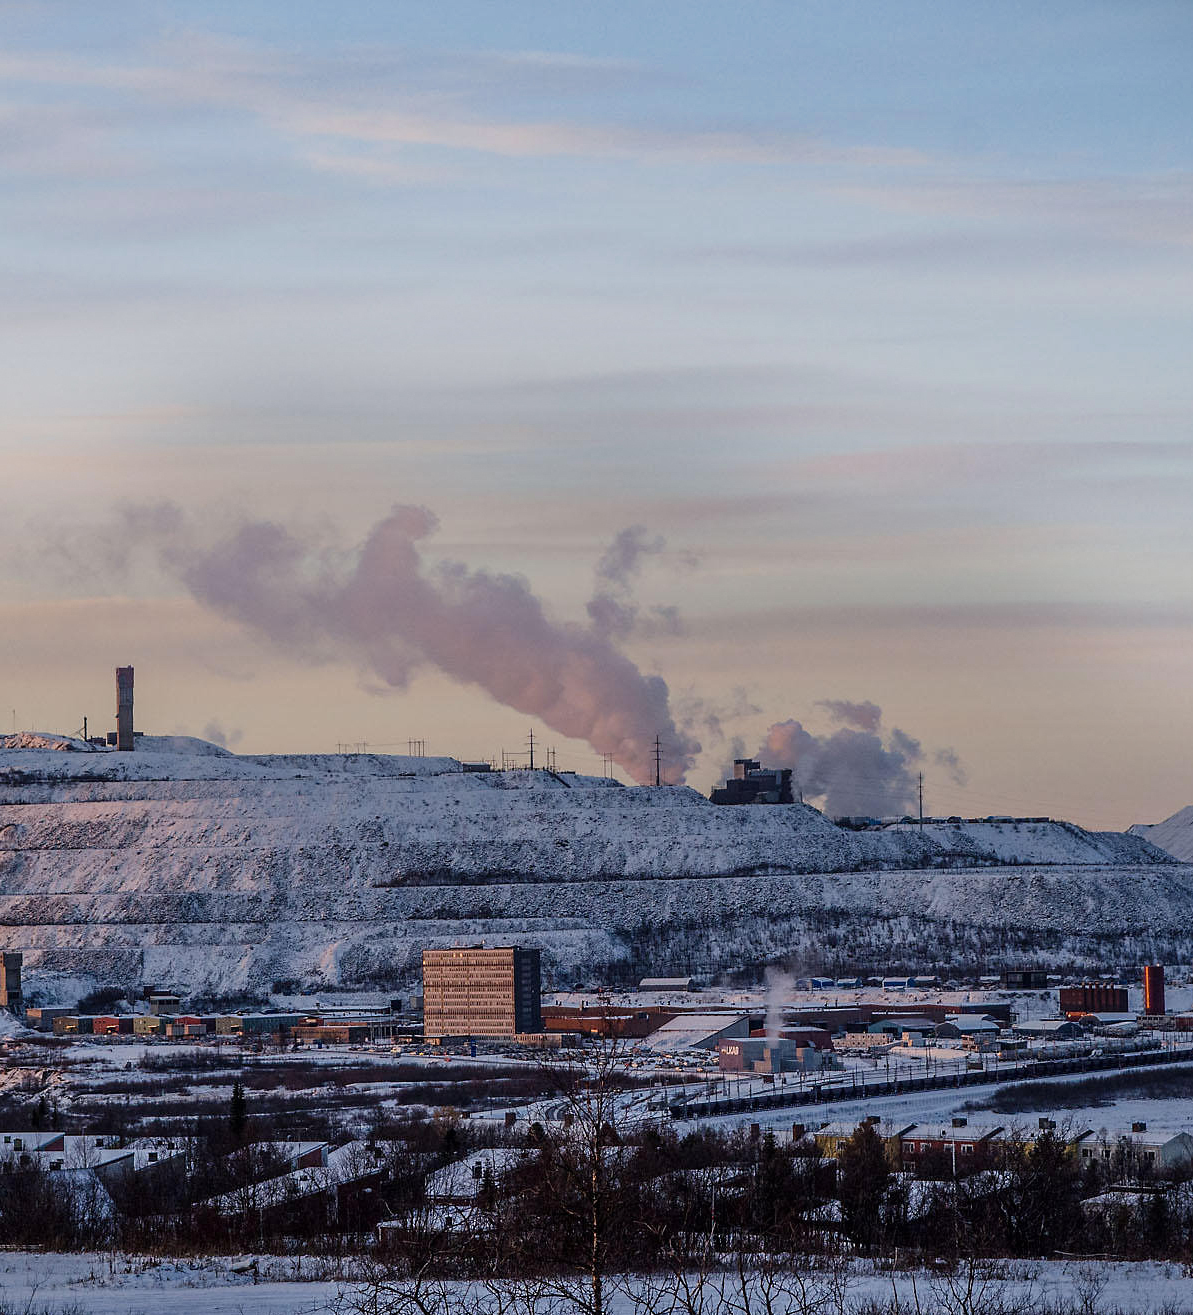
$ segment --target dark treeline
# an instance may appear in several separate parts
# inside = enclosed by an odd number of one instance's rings
[[[1120,1099],[1186,1099],[1193,1096],[1193,1070],[1182,1067],[1099,1075],[1062,1082],[1019,1082],[1000,1087],[989,1098],[966,1108],[993,1110],[1002,1113],[1066,1109],[1076,1111],[1110,1105]]]
[[[198,1120],[188,1136],[170,1136],[183,1154],[135,1172],[100,1177],[83,1161],[58,1173],[9,1161],[0,1175],[0,1237],[10,1244],[71,1249],[110,1246],[179,1254],[252,1250],[337,1255],[375,1252],[402,1271],[463,1277],[662,1270],[716,1256],[902,1254],[925,1258],[1047,1257],[1057,1253],[1182,1261],[1193,1260],[1193,1185],[1175,1175],[1157,1175],[1123,1143],[1088,1160],[1053,1129],[1001,1143],[997,1156],[958,1168],[946,1155],[922,1157],[914,1174],[896,1171],[874,1126],[864,1125],[828,1160],[811,1138],[781,1142],[757,1129],[728,1132],[620,1124],[618,1084],[576,1080],[562,1096],[562,1123],[506,1126],[449,1112],[376,1124],[344,1154],[337,1174],[317,1168],[279,1196],[261,1187],[289,1170],[285,1147],[267,1120],[251,1115],[240,1084],[220,1115]]]
[[[1060,1135],[1046,1130],[1029,1143],[1011,1138],[993,1161],[954,1178],[949,1156],[925,1157],[914,1175],[892,1171],[881,1137],[864,1125],[839,1152],[836,1161],[824,1159],[811,1140],[780,1144],[769,1134],[645,1130],[631,1140],[602,1143],[600,1156],[571,1139],[544,1136],[540,1146],[531,1139],[506,1173],[483,1179],[473,1211],[457,1211],[453,1230],[437,1229],[444,1212],[425,1209],[410,1215],[410,1227],[393,1227],[385,1232],[389,1255],[412,1269],[441,1268],[460,1274],[582,1265],[598,1232],[603,1258],[611,1269],[653,1270],[679,1261],[694,1265],[712,1242],[720,1255],[889,1255],[897,1251],[927,1259],[1048,1257],[1058,1253],[1188,1261],[1193,1255],[1193,1192],[1183,1179],[1152,1175],[1122,1146],[1106,1161],[1083,1163]]]
[[[354,1148],[360,1159],[345,1173],[351,1187],[342,1190],[329,1170],[310,1169],[306,1182],[275,1203],[261,1187],[291,1171],[286,1133],[262,1118],[248,1116],[243,1088],[237,1083],[220,1116],[196,1119],[190,1134],[146,1125],[138,1131],[165,1136],[178,1154],[136,1171],[104,1175],[89,1166],[100,1157],[67,1151],[62,1171],[22,1163],[18,1155],[3,1163],[0,1175],[0,1236],[9,1245],[69,1250],[116,1246],[134,1251],[179,1255],[250,1250],[336,1254],[361,1250],[370,1241],[377,1221],[420,1201],[427,1175],[465,1153],[479,1139],[459,1117],[421,1118],[378,1124]],[[319,1132],[308,1121],[300,1131],[305,1138]],[[503,1135],[490,1124],[491,1140]]]

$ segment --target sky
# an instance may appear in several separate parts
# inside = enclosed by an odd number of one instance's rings
[[[797,721],[821,750],[840,733],[877,735],[902,785],[922,774],[930,814],[1050,814],[1105,828],[1158,820],[1191,801],[1193,163],[1193,8],[1186,3],[610,3],[65,3],[0,3],[0,507],[0,729],[107,729],[114,719],[113,666],[136,666],[138,725],[149,732],[205,734],[244,752],[334,751],[343,742],[485,759],[524,750],[530,731],[562,768],[643,777],[658,733],[666,774],[706,790],[734,757],[778,744],[773,727]]]

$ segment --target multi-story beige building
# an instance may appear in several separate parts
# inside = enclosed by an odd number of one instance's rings
[[[23,1012],[23,1005],[21,974],[23,957],[21,952],[8,951],[0,954],[0,1008],[7,1008],[15,1012]]]
[[[542,1031],[540,950],[508,946],[488,948],[475,946],[423,950],[424,1033],[428,1037],[461,1036],[511,1036]]]

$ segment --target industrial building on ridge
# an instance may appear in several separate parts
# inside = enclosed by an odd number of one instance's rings
[[[710,796],[711,803],[724,805],[765,804],[789,804],[794,802],[791,769],[763,769],[757,759],[735,759],[734,764],[734,777],[726,779],[724,788],[713,789]]]
[[[426,1037],[474,1036],[507,1037],[542,1032],[540,950],[510,946],[486,948],[482,945],[425,950],[422,957],[423,975],[424,1031]]]

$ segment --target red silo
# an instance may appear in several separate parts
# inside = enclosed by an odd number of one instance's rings
[[[1165,985],[1163,965],[1158,964],[1144,966],[1144,1015],[1163,1015],[1165,1011]]]

